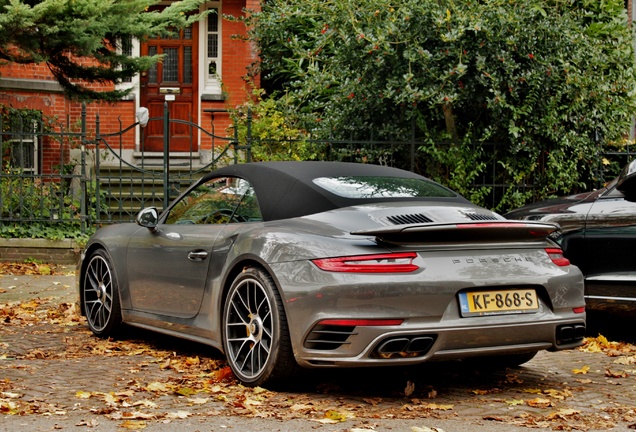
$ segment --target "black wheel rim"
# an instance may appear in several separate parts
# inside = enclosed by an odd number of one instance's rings
[[[243,380],[251,380],[259,376],[268,364],[272,349],[274,326],[270,301],[266,291],[262,284],[253,279],[247,279],[240,282],[231,293],[226,312],[225,327],[227,347],[227,356],[233,367],[234,372]]]
[[[107,262],[103,257],[97,255],[92,258],[87,267],[84,285],[84,303],[87,320],[90,326],[94,331],[99,332],[103,331],[109,323],[112,314],[114,289],[111,271]]]

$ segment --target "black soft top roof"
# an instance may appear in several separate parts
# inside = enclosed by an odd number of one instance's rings
[[[215,170],[204,177],[204,181],[214,177],[226,176],[244,178],[253,185],[264,221],[284,219],[303,216],[358,204],[402,200],[418,200],[417,198],[388,198],[354,199],[335,195],[312,182],[317,177],[368,176],[397,177],[427,179],[412,172],[394,168],[376,165],[340,162],[302,161],[283,161],[279,162],[260,162],[231,165]],[[464,198],[458,196],[450,199],[465,202]],[[433,198],[418,198],[427,201],[436,200]]]

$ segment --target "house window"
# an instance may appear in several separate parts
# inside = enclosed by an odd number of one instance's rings
[[[131,57],[139,55],[139,41],[129,36],[118,38],[117,45],[117,51],[122,54]],[[133,77],[122,78],[121,82],[116,85],[116,88],[121,90],[130,88],[135,86],[138,82],[138,75]],[[132,99],[133,95],[132,94],[125,98],[128,99]]]
[[[206,43],[205,50],[205,62],[204,66],[205,86],[207,89],[220,88],[221,68],[221,16],[220,3],[217,3],[210,7],[211,12],[207,17],[207,24],[205,28],[205,39]]]
[[[121,53],[129,57],[132,57],[133,53],[133,41],[131,36],[126,36],[121,39]],[[123,78],[122,82],[128,83],[132,82],[132,78],[131,77],[130,77]]]

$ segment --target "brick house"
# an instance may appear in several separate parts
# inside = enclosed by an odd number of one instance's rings
[[[127,49],[133,55],[164,54],[164,61],[121,86],[134,88],[128,99],[113,103],[87,103],[87,117],[93,120],[99,113],[101,133],[115,132],[136,122],[136,113],[140,107],[148,108],[150,117],[162,117],[164,104],[167,100],[171,119],[191,120],[219,136],[226,136],[231,121],[226,110],[239,105],[251,96],[246,80],[248,69],[257,56],[249,43],[233,36],[246,34],[244,24],[223,19],[223,15],[241,16],[244,9],[260,11],[260,0],[220,0],[207,2],[201,7],[217,11],[191,27],[180,32],[179,38],[165,39],[150,39],[142,44],[134,40]],[[39,110],[46,116],[53,116],[72,125],[77,124],[82,108],[81,103],[68,100],[44,64],[34,65],[0,64],[0,105]],[[135,128],[136,132],[125,136],[123,140],[122,159],[135,164],[141,152],[163,152],[163,122],[151,122],[146,129]],[[171,131],[170,153],[191,152],[201,155],[212,146],[212,141],[207,135],[196,132],[191,136],[189,128],[177,126]],[[39,172],[45,172],[55,164],[47,160],[48,147],[57,145],[44,140],[42,144]],[[259,85],[258,77],[254,77],[256,85]],[[89,127],[94,127],[94,119]]]

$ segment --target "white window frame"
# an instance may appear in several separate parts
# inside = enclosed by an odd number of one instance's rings
[[[133,92],[129,95],[129,99],[135,98],[135,96],[139,91],[139,87],[140,79],[139,74],[135,74],[129,82],[123,82],[116,85],[115,88],[118,90],[122,90],[132,88]],[[139,40],[135,38],[132,38],[131,53],[132,57],[139,57],[141,48]],[[117,47],[117,51],[121,54],[121,48]]]
[[[205,22],[199,26],[200,32],[200,40],[204,42],[199,44],[199,57],[202,61],[200,63],[200,72],[199,76],[203,78],[202,93],[209,95],[222,95],[221,78],[222,80],[222,15],[221,2],[216,1],[206,3],[207,10],[214,9],[218,10],[216,14],[209,14],[206,18]],[[208,57],[209,50],[208,43],[208,31],[210,19],[218,19],[217,32],[218,36],[217,57]],[[210,73],[210,65],[213,61],[216,65],[215,73]]]

